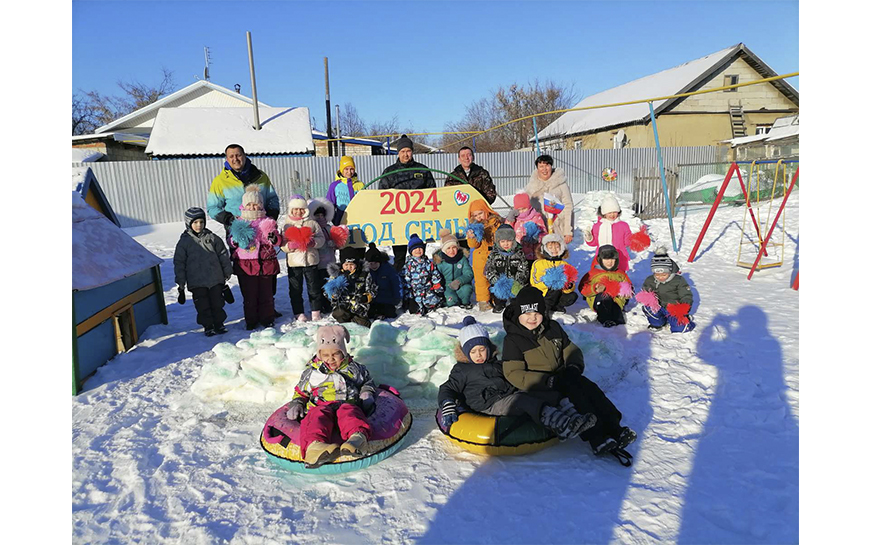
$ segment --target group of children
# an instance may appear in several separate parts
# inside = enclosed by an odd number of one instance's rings
[[[344,241],[335,236],[330,225],[338,211],[332,199],[307,199],[296,194],[289,200],[287,217],[283,230],[265,214],[262,195],[253,184],[243,194],[239,217],[228,228],[227,239],[230,255],[219,238],[205,227],[205,212],[195,207],[186,213],[186,229],[177,246],[174,259],[180,303],[184,303],[185,286],[192,292],[200,323],[208,336],[225,332],[223,304],[230,292],[225,285],[230,270],[238,275],[247,330],[271,326],[278,315],[273,304],[279,267],[276,248],[286,253],[290,302],[297,321],[306,322],[309,318],[304,311],[303,292],[305,283],[312,320],[320,320],[323,312],[331,312],[335,320],[369,326],[373,319],[396,318],[398,306],[421,316],[439,307],[473,308],[473,293],[481,311],[502,312],[526,285],[540,290],[548,313],[563,312],[582,295],[603,326],[610,327],[625,323],[623,308],[635,292],[628,276],[629,252],[639,234],[646,240],[638,249],[651,243],[643,231],[633,236],[627,223],[620,220],[621,210],[616,198],[606,195],[598,211],[599,219],[590,230],[582,231],[586,242],[597,249],[590,270],[578,280],[578,271],[568,263],[569,253],[562,235],[549,233],[542,215],[530,205],[529,196],[522,192],[514,196],[514,207],[507,222],[482,199],[470,203],[466,244],[473,251],[472,260],[453,232],[445,229],[440,233],[440,249],[429,259],[424,241],[415,233],[409,238],[407,258],[399,274],[388,263],[388,256],[371,243],[368,249],[343,248]],[[689,313],[694,298],[676,263],[660,247],[652,260],[652,273],[636,296],[653,330],[669,325],[672,332],[692,331],[694,325]],[[334,262],[339,248],[339,263]]]

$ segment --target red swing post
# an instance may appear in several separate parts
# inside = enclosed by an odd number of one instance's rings
[[[712,206],[702,229],[688,259],[688,263],[692,263],[695,258],[697,252],[707,230],[722,199],[724,195],[729,182],[734,172],[738,175],[744,193],[744,185],[741,180],[741,175],[736,162],[733,162],[728,170],[723,183]]]
[[[756,259],[753,264],[747,279],[750,280],[759,262],[763,255],[766,246],[777,225],[778,220],[786,205],[787,200],[798,178],[799,169],[798,167],[786,192],[780,207],[765,239],[762,244]],[[798,275],[797,277],[797,287],[798,285]]]

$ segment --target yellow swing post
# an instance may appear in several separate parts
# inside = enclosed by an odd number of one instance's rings
[[[749,191],[745,193],[746,200],[739,246],[739,254],[737,260],[737,265],[744,268],[755,268],[755,263],[743,261],[742,252],[745,241],[745,227],[748,215],[755,219],[753,207],[751,203],[752,184],[755,177],[757,182],[756,193],[756,204],[757,212],[756,219],[761,219],[761,173],[760,166],[756,161],[752,161],[750,170]],[[754,222],[756,234],[756,248],[753,249],[755,258],[764,244],[761,234],[761,227],[765,230],[769,230],[772,217],[772,206],[775,196],[775,191],[777,187],[779,170],[781,170],[783,176],[782,187],[785,194],[787,189],[787,166],[781,158],[776,164],[772,187],[769,197],[769,205],[765,223],[758,225],[756,221]],[[782,234],[781,243],[775,243],[770,240],[761,254],[769,258],[768,249],[775,247],[780,249],[775,253],[778,257],[774,260],[764,264],[757,264],[756,268],[760,269],[781,266],[783,262],[784,255],[783,251],[785,232],[784,226],[785,218],[781,216]]]

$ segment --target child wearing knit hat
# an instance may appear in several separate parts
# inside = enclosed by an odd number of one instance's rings
[[[515,194],[513,201],[514,218],[511,222],[517,241],[521,246],[529,266],[536,258],[536,252],[542,239],[548,232],[545,222],[540,212],[531,206],[530,196],[523,192]]]
[[[388,256],[377,248],[374,243],[370,243],[364,255],[364,268],[376,286],[377,293],[370,305],[370,309],[367,317],[373,319],[397,318],[397,307],[402,301],[402,280],[394,268],[388,262]]]
[[[417,234],[411,234],[408,245],[408,256],[403,267],[404,292],[408,303],[410,313],[424,315],[428,312],[442,306],[443,301],[444,285],[442,275],[431,260],[425,254],[425,244]]]
[[[353,359],[348,353],[345,342],[351,339],[347,329],[342,325],[320,326],[315,335],[316,352],[301,375],[286,416],[293,421],[302,418],[299,438],[301,451],[307,468],[316,468],[341,456],[362,457],[371,433],[371,428],[365,417],[375,409],[375,385],[367,368]],[[343,442],[339,444],[331,441],[336,427]]]
[[[503,311],[508,301],[516,295],[522,287],[529,284],[530,271],[521,246],[515,239],[515,230],[508,224],[501,224],[494,234],[494,245],[488,257],[484,270],[485,277],[490,285],[492,310],[498,313]]]
[[[307,199],[300,195],[293,195],[288,202],[288,211],[284,231],[286,242],[281,249],[286,252],[288,275],[289,295],[293,311],[299,322],[307,322],[308,318],[304,311],[303,289],[305,280],[308,295],[312,320],[317,321],[321,319],[321,312],[323,305],[323,298],[321,292],[323,278],[318,269],[321,258],[320,250],[326,243],[327,239],[322,228],[312,217]]]
[[[370,328],[371,322],[368,317],[370,306],[378,292],[377,286],[371,275],[357,262],[355,248],[346,247],[339,251],[340,265],[333,263],[329,265],[327,269],[330,279],[325,283],[324,293],[333,306],[332,316],[340,323],[353,322]]]
[[[649,329],[656,330],[662,329],[668,324],[672,333],[683,333],[691,331],[695,328],[695,324],[690,313],[694,301],[692,292],[687,282],[681,275],[678,265],[669,257],[665,246],[656,249],[651,262],[652,274],[643,282],[642,289],[636,296],[637,301],[642,304],[644,313],[649,322]]]
[[[473,292],[474,273],[468,258],[469,250],[461,250],[459,242],[454,234],[448,229],[441,229],[440,234],[441,249],[435,252],[432,259],[443,278],[445,286],[445,307],[459,306],[468,310],[472,305],[471,300]]]
[[[589,443],[595,454],[612,453],[625,466],[631,465],[632,456],[623,449],[635,440],[636,434],[630,428],[621,425],[622,414],[596,384],[583,375],[585,367],[583,355],[579,347],[574,344],[558,322],[549,318],[542,292],[531,285],[522,289],[503,314],[503,325],[506,332],[503,349],[503,371],[507,380],[518,389],[528,392],[547,392],[556,391],[561,397],[566,396],[578,413],[595,417],[594,424],[580,434],[581,439]]]
[[[227,316],[223,308],[225,302],[223,293],[233,271],[228,251],[223,241],[206,227],[206,214],[201,208],[191,207],[185,213],[185,230],[177,243],[173,257],[175,280],[178,286],[178,303],[185,304],[185,287],[191,291],[197,314],[197,323],[203,326],[205,335],[211,336],[228,332],[223,323]]]
[[[567,399],[561,400],[557,391],[541,392],[523,392],[507,381],[503,374],[502,363],[497,356],[496,348],[490,340],[486,329],[471,316],[467,316],[464,320],[455,351],[457,362],[452,369],[446,382],[440,386],[438,396],[439,412],[438,417],[441,427],[447,432],[458,419],[458,406],[480,413],[494,416],[527,415],[535,422],[539,422],[564,438],[577,437],[596,421],[588,415],[582,416],[577,413]]]

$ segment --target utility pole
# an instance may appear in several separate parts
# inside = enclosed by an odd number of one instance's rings
[[[336,125],[335,136],[337,139],[341,139],[340,118],[340,110],[339,105],[335,105],[336,115]],[[337,155],[345,155],[345,143],[341,140],[337,140]]]
[[[258,102],[257,97],[253,56],[252,42],[251,37],[251,31],[246,32],[247,39],[250,70],[254,116],[254,126],[255,130],[261,130],[261,125],[259,119]]]
[[[327,150],[328,156],[333,156],[333,143],[329,140],[332,140],[333,136],[331,116],[329,83],[328,58],[324,56],[325,83],[326,105],[326,127],[328,143],[327,144]]]

